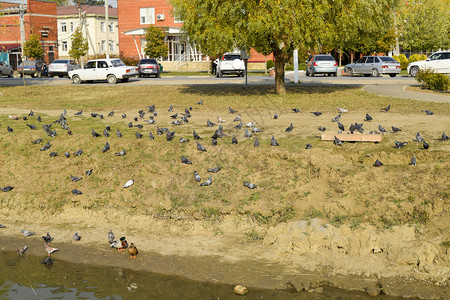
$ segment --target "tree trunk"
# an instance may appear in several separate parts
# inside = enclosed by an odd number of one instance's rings
[[[275,63],[275,82],[276,90],[277,94],[286,94],[285,77],[285,67],[286,59],[283,54],[280,54],[274,53]]]

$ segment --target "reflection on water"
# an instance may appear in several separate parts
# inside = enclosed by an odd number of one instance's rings
[[[191,281],[179,277],[162,275],[146,272],[120,268],[74,264],[55,259],[53,265],[49,266],[39,263],[44,258],[29,255],[19,256],[13,252],[0,252],[0,299],[309,299],[367,299],[366,295],[327,289],[322,294],[300,293],[292,293],[280,290],[259,290],[251,289],[245,297],[233,295],[233,286]]]

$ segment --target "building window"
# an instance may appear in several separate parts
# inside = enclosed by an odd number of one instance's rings
[[[74,30],[74,23],[72,22],[70,22],[70,32],[73,32]]]
[[[48,37],[49,32],[47,31],[41,31],[40,34],[41,32],[41,37],[44,38]]]
[[[109,47],[110,51],[115,51],[115,42],[113,41],[109,41]]]
[[[102,21],[101,24],[101,32],[105,32],[106,31],[105,28],[105,22]]]
[[[61,25],[61,32],[67,32],[67,27],[66,22],[62,22]]]
[[[104,52],[106,51],[106,42],[107,41],[103,40],[101,42],[101,51]]]
[[[109,26],[109,31],[111,32],[115,32],[115,31],[114,27],[115,29],[114,23],[110,23]]]
[[[145,8],[140,8],[140,24],[155,24],[155,9],[152,7],[149,7]]]
[[[67,41],[63,41],[61,44],[61,51],[63,52],[67,52],[68,50],[68,48]]]

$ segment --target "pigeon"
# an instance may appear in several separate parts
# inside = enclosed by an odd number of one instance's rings
[[[402,131],[401,129],[396,127],[392,126],[392,133],[396,133]]]
[[[108,233],[108,238],[109,244],[113,243],[115,238],[115,236],[113,232],[112,231],[111,229]]]
[[[175,136],[175,132],[173,132],[167,131],[166,134],[166,139],[168,142],[173,140],[174,136]]]
[[[81,155],[83,152],[83,150],[80,150],[76,151],[72,154],[75,156],[81,156]]]
[[[78,232],[76,232],[73,236],[73,240],[76,241],[80,241],[81,240],[81,236],[78,235]]]
[[[353,134],[353,133],[356,129],[354,124],[351,124],[349,128],[350,133]]]
[[[238,125],[235,126],[236,129],[242,129],[243,125],[243,124],[242,120]]]
[[[114,154],[117,156],[122,156],[126,155],[126,150],[124,149]]]
[[[120,133],[119,129],[117,129],[116,132],[117,137],[121,138],[122,136],[121,131]]]
[[[84,173],[88,176],[89,176],[93,173],[93,169],[90,169],[88,170]]]
[[[109,137],[109,135],[110,135],[108,130],[105,128],[103,132],[103,134],[105,137]]]
[[[155,104],[154,104],[150,106],[145,107],[149,109],[149,112],[154,112],[155,110]]]
[[[215,126],[214,122],[213,124],[208,118],[207,121],[207,127],[211,127]]]
[[[444,131],[441,137],[441,141],[447,141],[448,139],[448,137],[445,133]]]
[[[274,114],[273,119],[278,119],[279,115],[278,117],[278,114]]]
[[[173,111],[173,107],[172,103],[169,107],[168,112],[172,112]]]
[[[189,139],[185,139],[181,137],[180,137],[179,141],[180,143],[184,143],[189,142]]]
[[[218,115],[217,118],[217,122],[220,123],[225,123],[226,121],[220,117]]]
[[[26,230],[21,230],[21,231],[24,236],[25,237],[29,237],[37,234],[34,234],[36,233]]]
[[[107,116],[110,117],[112,117],[113,116],[115,112],[114,111],[110,111],[112,112],[109,112]]]
[[[77,182],[83,179],[82,177],[78,177],[71,175],[70,176],[72,182]]]
[[[238,142],[235,136],[233,134],[232,138],[232,142],[231,140],[232,144],[238,144]]]
[[[6,226],[1,224],[0,223],[0,228],[6,228]]]
[[[279,145],[275,139],[273,135],[272,134],[271,141],[271,146],[279,146]]]
[[[217,139],[213,138],[211,140],[212,146],[217,146],[218,142],[217,143]]]
[[[122,118],[126,118],[128,116],[124,113],[120,116],[122,116]]]
[[[348,112],[348,109],[344,109],[344,108],[337,107],[340,112],[340,113],[344,113]]]
[[[366,114],[366,116],[364,120],[365,121],[371,121],[374,119],[368,114]]]
[[[305,149],[308,150],[312,148],[312,145],[308,143],[307,142]]]
[[[58,248],[54,248],[50,246],[47,243],[45,246],[45,249],[48,254],[48,256],[49,256],[54,253],[60,250],[56,249]]]
[[[253,189],[257,188],[257,186],[255,184],[247,182],[244,182],[244,186],[245,186],[252,190]]]
[[[334,144],[340,146],[342,145],[342,141],[338,138],[335,136],[334,137]]]
[[[49,149],[50,149],[51,145],[49,140],[40,150],[41,151],[45,151]]]
[[[8,192],[14,189],[14,187],[12,186],[5,186],[7,187],[0,188],[0,190],[2,190],[4,192]]]
[[[378,128],[381,133],[387,133],[387,130],[380,125],[378,125]]]
[[[432,111],[428,110],[422,110],[422,112],[424,112],[428,115],[433,115],[434,113]]]
[[[259,147],[260,144],[257,138],[258,137],[255,137],[254,146],[255,147]]]
[[[134,184],[134,180],[132,179],[130,180],[128,180],[123,186],[123,188],[127,188]]]
[[[252,131],[253,133],[257,133],[264,132],[262,130],[254,126],[252,127]]]
[[[192,164],[192,163],[188,158],[181,156],[181,162],[184,164]]]
[[[407,142],[401,142],[395,141],[395,147],[397,147],[397,149],[401,149],[403,147],[407,145]]]
[[[233,121],[233,122],[237,122],[241,121],[241,115],[239,115],[241,114],[237,115]]]
[[[292,123],[291,122],[290,126],[285,129],[285,132],[292,132],[293,128],[294,128]]]
[[[390,105],[387,106],[387,107],[379,109],[386,112],[388,112],[390,109]]]
[[[201,180],[201,178],[197,171],[194,171],[195,180],[198,182],[202,181]]]
[[[36,130],[38,128],[34,125],[32,124],[25,124],[32,130]]]
[[[18,249],[16,250],[18,254],[18,255],[22,256],[26,251],[28,248],[27,246],[22,247],[24,248]]]
[[[176,119],[178,117],[178,113],[176,113],[170,116],[170,117],[174,119]]]
[[[413,157],[411,159],[411,165],[414,167],[416,167],[417,161],[416,157],[414,154]]]
[[[29,117],[30,115],[30,117],[34,115],[33,109],[32,111],[31,109],[28,115]]]
[[[322,126],[318,128],[318,130],[323,132],[326,131],[326,128]]]
[[[132,128],[133,127],[133,123],[131,122],[129,122],[128,125],[129,128]]]
[[[429,144],[424,141],[423,142],[423,148],[426,149],[424,150],[429,149]]]
[[[341,113],[340,112],[337,116],[332,119],[332,122],[338,122],[339,121],[341,117]]]
[[[43,239],[46,244],[47,242],[47,244],[52,242],[53,240],[53,239],[49,234],[49,233],[48,231],[46,236],[42,236],[42,240]]]
[[[98,137],[102,136],[96,132],[92,129],[91,130],[92,135],[94,138]]]
[[[37,119],[37,121],[40,122],[43,120],[41,118],[38,114]]]
[[[374,164],[375,167],[379,167],[383,165],[383,163],[377,159]]]
[[[299,113],[301,111],[297,108],[295,108],[291,110],[295,113]]]
[[[52,152],[48,155],[51,157],[55,157],[58,156],[57,152]]]
[[[91,118],[92,117],[94,118],[98,116],[98,114],[94,112],[92,112],[91,114]]]
[[[171,124],[176,126],[183,125],[183,122],[178,120],[176,120],[171,123]]]
[[[38,144],[42,142],[42,139],[35,139],[37,140],[33,140],[32,143],[33,144]]]
[[[194,141],[195,140],[201,140],[202,139],[195,131],[194,129],[193,134]]]
[[[105,152],[110,150],[110,146],[108,142],[107,141],[104,147],[103,146],[102,152],[105,153]]]
[[[207,171],[210,172],[215,173],[219,172],[222,168],[223,167],[216,167],[212,168],[208,168]]]
[[[75,196],[83,194],[82,192],[76,189],[74,189],[70,192],[73,192],[71,193],[75,195]]]
[[[7,126],[7,130],[10,134],[11,133],[14,131],[10,126]]]
[[[140,139],[141,138],[144,136],[140,133],[138,132],[135,133],[136,138]]]
[[[247,129],[248,128],[243,129],[246,130],[244,132],[244,136],[245,138],[249,138],[253,136],[252,135]]]
[[[423,142],[424,140],[421,136],[419,132],[417,132],[416,137],[416,141],[419,142]]]
[[[69,152],[65,152],[64,155],[66,158],[70,158],[70,153]]]
[[[79,111],[73,115],[77,116],[81,116],[83,112],[83,110],[81,110]]]
[[[207,180],[204,182],[199,185],[201,186],[208,186],[212,184],[212,176],[209,176],[208,180]]]
[[[227,108],[229,109],[230,114],[234,114],[238,112],[237,111],[231,108],[231,107]]]
[[[345,131],[343,124],[339,122],[337,122],[338,126],[338,127],[341,131]]]
[[[50,257],[46,257],[41,261],[39,262],[42,264],[43,264],[51,266],[53,263],[53,259]]]
[[[198,142],[197,143],[197,150],[199,151],[206,152],[207,151],[205,147]]]
[[[152,119],[144,121],[149,124],[156,124],[156,120]]]
[[[323,114],[321,113],[323,112],[310,112],[313,114],[317,117]]]
[[[195,104],[199,105],[203,105],[203,100],[200,100],[200,101]]]

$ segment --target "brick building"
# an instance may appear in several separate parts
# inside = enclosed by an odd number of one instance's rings
[[[0,0],[0,51],[2,54],[2,60],[8,61],[15,70],[21,61],[20,56],[21,49],[20,24],[20,6],[23,1],[25,37],[25,42],[31,34],[36,34],[39,36],[44,52],[43,60],[47,63],[51,63],[54,59],[58,58],[57,20],[57,8],[56,3],[40,0]]]

